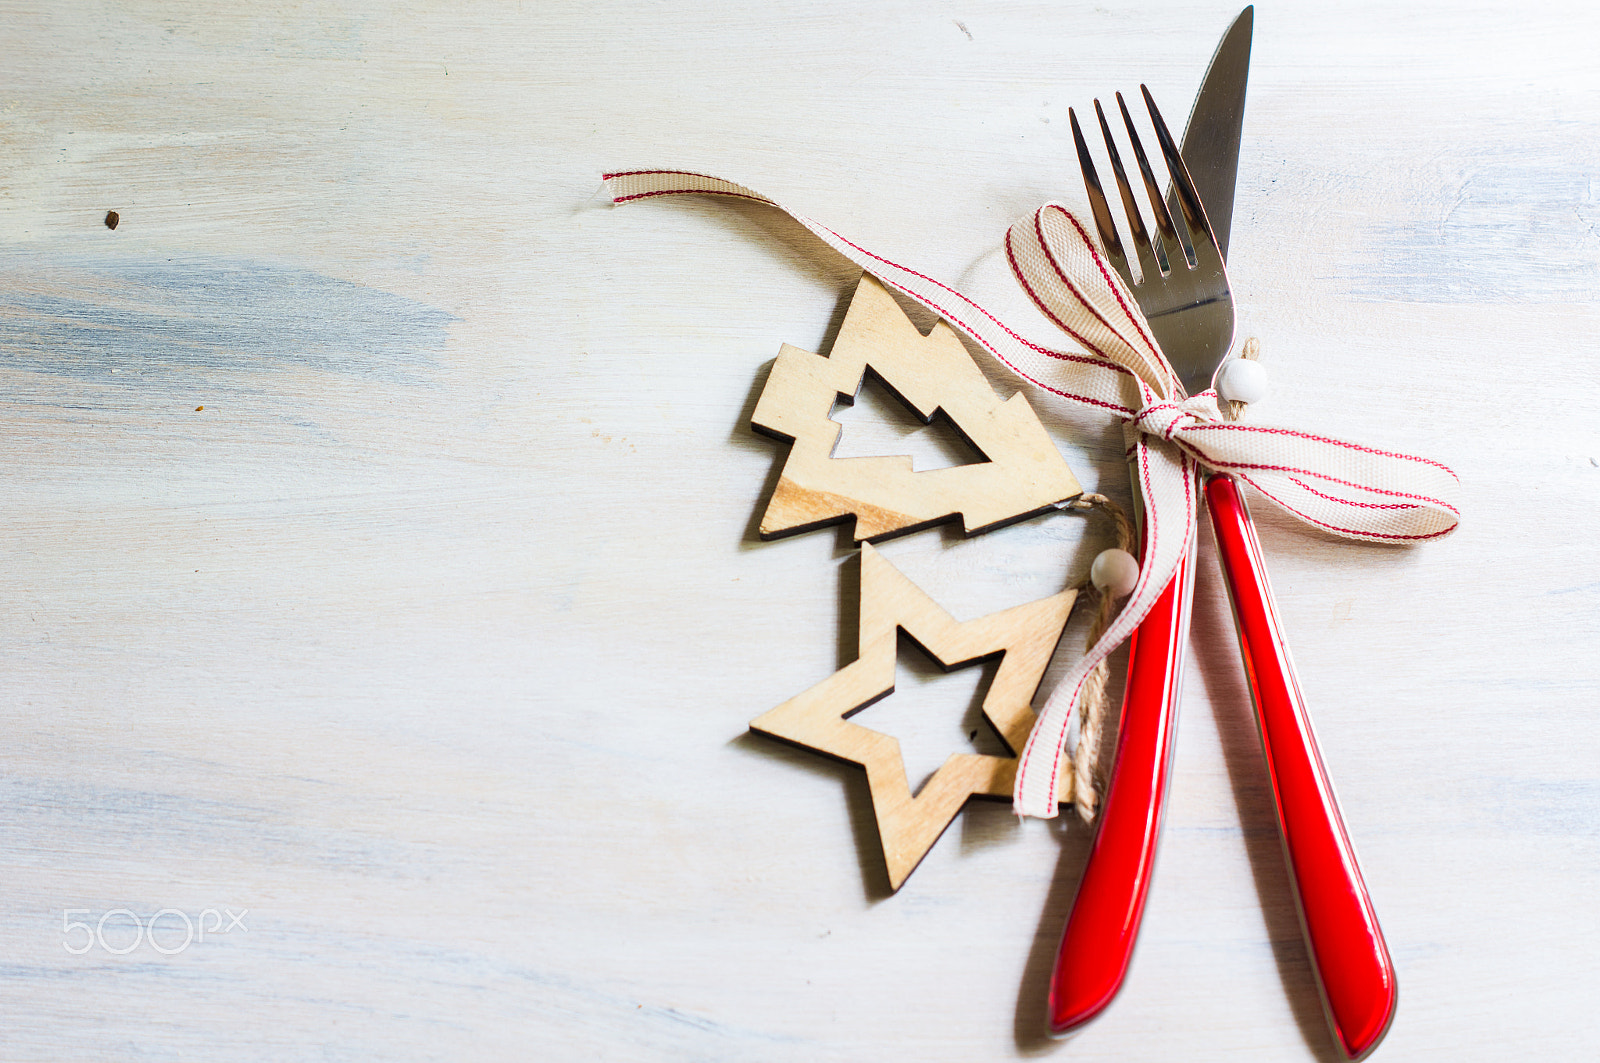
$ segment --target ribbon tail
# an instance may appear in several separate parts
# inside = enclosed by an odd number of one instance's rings
[[[1433,460],[1399,452],[1383,450],[1301,430],[1254,423],[1225,422],[1207,415],[1195,422],[1175,427],[1174,441],[1206,469],[1233,474],[1301,522],[1342,537],[1379,543],[1404,544],[1446,536],[1460,523],[1461,482],[1451,469]],[[1210,392],[1189,402],[1206,403]]]
[[[615,205],[673,195],[711,195],[759,202],[781,210],[837,252],[871,274],[888,287],[920,303],[973,340],[1012,373],[1055,397],[1121,417],[1132,416],[1139,407],[1139,376],[1125,364],[1132,356],[1114,358],[1099,348],[1058,350],[1042,346],[1022,336],[993,313],[960,291],[912,267],[866,249],[840,233],[749,188],[715,176],[675,170],[639,170],[604,174],[604,180]],[[1081,342],[1084,337],[1068,327],[1067,332]]]
[[[1145,506],[1145,536],[1139,578],[1124,607],[1093,646],[1061,680],[1047,700],[1019,759],[1014,792],[1014,811],[1020,815],[1049,819],[1058,815],[1058,796],[1068,731],[1089,672],[1129,636],[1146,617],[1172,579],[1195,534],[1198,506],[1194,462],[1180,448],[1169,442],[1134,433],[1130,441]]]

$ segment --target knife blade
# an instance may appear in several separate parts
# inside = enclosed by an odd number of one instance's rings
[[[1211,61],[1193,106],[1180,150],[1224,260],[1227,259],[1253,33],[1253,6],[1246,6],[1224,34]],[[1169,193],[1169,200],[1176,205],[1176,193]]]

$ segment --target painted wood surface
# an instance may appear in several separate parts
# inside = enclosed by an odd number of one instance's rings
[[[1045,978],[1089,841],[1076,817],[1018,824],[1002,804],[974,802],[891,897],[862,772],[746,734],[749,719],[829,676],[855,655],[853,544],[832,530],[764,544],[756,527],[782,458],[747,426],[780,345],[828,350],[858,274],[769,209],[725,202],[604,203],[601,171],[663,164],[729,175],[976,295],[1042,338],[1007,279],[999,246],[1007,224],[1051,197],[1083,209],[1064,110],[1142,83],[1180,115],[1235,8],[1221,4],[860,4],[310,2],[290,5],[0,2],[0,650],[0,941],[0,1054],[7,1059],[848,1061],[1329,1059],[1211,543],[1203,541],[1172,802],[1138,955],[1121,998],[1100,1022],[1064,1046],[1043,1038]],[[1230,260],[1242,336],[1259,336],[1275,390],[1251,417],[1432,455],[1460,471],[1470,501],[1455,537],[1412,550],[1339,543],[1254,507],[1295,661],[1399,973],[1400,1014],[1376,1060],[1593,1059],[1600,1050],[1600,653],[1600,359],[1600,79],[1593,57],[1600,17],[1585,5],[1295,4],[1260,7]],[[962,621],[1075,586],[1107,539],[1101,524],[1061,513],[967,540],[947,525],[884,543],[883,556]],[[915,776],[966,750],[973,669],[946,676],[902,654],[899,694],[879,705]],[[1027,393],[1079,481],[1127,503],[1119,428]],[[844,410],[840,454],[938,453],[920,428]],[[158,912],[155,948],[131,927]]]

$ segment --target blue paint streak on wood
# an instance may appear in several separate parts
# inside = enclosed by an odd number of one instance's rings
[[[1416,220],[1405,225],[1383,225],[1373,234],[1372,272],[1362,275],[1351,292],[1358,297],[1409,302],[1497,304],[1592,301],[1600,297],[1600,184],[1582,160],[1567,160],[1552,150],[1542,163],[1530,163],[1525,155],[1486,158],[1463,168],[1467,179],[1457,185],[1418,190],[1412,197]]]
[[[419,380],[445,346],[454,315],[413,299],[299,268],[258,261],[201,257],[159,260],[64,257],[33,251],[0,253],[0,361],[10,368],[132,385],[154,373],[310,370],[404,382]]]
[[[1600,779],[1534,780],[1513,777],[1500,779],[1493,791],[1499,795],[1496,813],[1501,823],[1518,834],[1562,837],[1591,844],[1600,841]]]

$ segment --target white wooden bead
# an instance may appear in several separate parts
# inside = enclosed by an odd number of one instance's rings
[[[1103,593],[1108,593],[1114,598],[1121,598],[1131,593],[1137,581],[1139,573],[1139,563],[1131,554],[1123,550],[1113,548],[1101,552],[1091,564],[1090,579],[1094,586]]]
[[[1219,397],[1228,401],[1247,403],[1258,402],[1266,396],[1269,389],[1267,372],[1260,363],[1253,360],[1238,358],[1225,363],[1218,374],[1216,386]]]

